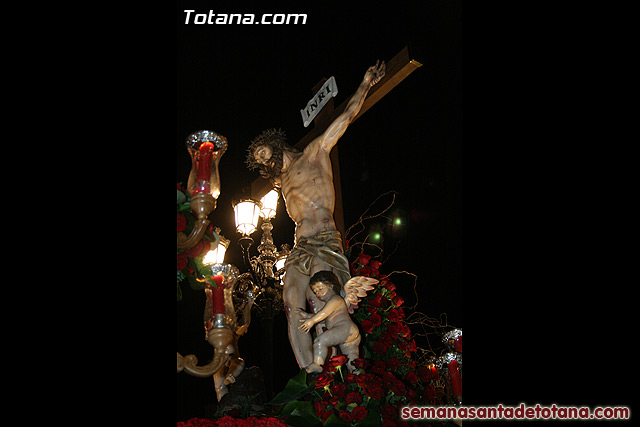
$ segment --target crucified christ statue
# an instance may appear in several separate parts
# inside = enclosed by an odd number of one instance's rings
[[[309,334],[299,329],[300,321],[308,303],[313,313],[317,313],[325,304],[310,290],[309,280],[317,271],[328,270],[336,274],[342,287],[350,277],[349,264],[343,252],[341,236],[334,221],[335,193],[330,156],[331,151],[360,110],[371,87],[380,81],[385,75],[385,62],[378,63],[368,68],[361,83],[344,110],[328,127],[325,132],[313,140],[301,151],[287,144],[284,133],[276,130],[267,130],[253,140],[248,150],[247,165],[250,169],[258,169],[261,176],[272,180],[273,184],[281,190],[288,214],[295,223],[294,247],[286,261],[283,292],[283,299],[288,322],[289,340],[299,366],[304,369],[313,362],[312,338]],[[320,323],[318,333],[322,332]]]

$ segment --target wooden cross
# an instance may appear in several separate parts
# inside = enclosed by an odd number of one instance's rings
[[[410,58],[408,47],[404,47],[396,56],[386,63],[386,73],[383,79],[371,88],[359,112],[353,121],[356,120],[410,74],[423,64]],[[329,100],[322,110],[314,119],[314,128],[297,143],[295,147],[302,150],[314,139],[323,133],[332,121],[336,119],[345,109],[350,97],[335,109],[333,105],[333,97]],[[330,157],[332,164],[335,199],[334,221],[342,236],[344,245],[345,232],[338,152],[339,143],[331,149]],[[251,194],[256,200],[260,199],[273,188],[270,181],[259,177],[251,183]],[[317,92],[327,79],[323,78],[312,89],[312,96]]]

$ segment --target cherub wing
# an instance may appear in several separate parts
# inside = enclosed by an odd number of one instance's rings
[[[344,293],[345,293],[344,298],[348,308],[349,313],[352,314],[361,298],[365,297],[367,291],[374,289],[374,285],[380,282],[376,279],[363,276],[356,276],[348,280],[343,287]]]

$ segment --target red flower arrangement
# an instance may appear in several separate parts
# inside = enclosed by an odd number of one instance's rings
[[[435,390],[431,381],[438,379],[436,370],[426,366],[417,366],[414,357],[417,347],[410,330],[404,320],[403,299],[397,294],[395,285],[379,271],[380,262],[372,260],[370,256],[362,253],[351,264],[351,276],[366,276],[378,278],[379,282],[360,303],[352,317],[359,326],[362,334],[360,357],[352,362],[358,373],[352,374],[343,368],[347,357],[338,354],[325,361],[323,372],[315,376],[308,376],[303,369],[271,403],[276,404],[286,404],[281,415],[286,419],[291,416],[296,418],[295,425],[301,425],[300,414],[305,414],[308,418],[302,420],[308,424],[341,425],[361,425],[404,426],[409,425],[398,417],[402,406],[433,404]]]

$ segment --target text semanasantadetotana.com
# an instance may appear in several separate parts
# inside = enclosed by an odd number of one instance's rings
[[[401,408],[400,417],[404,420],[433,419],[494,419],[511,420],[534,419],[593,419],[597,420],[608,419],[630,419],[630,411],[628,407],[621,406],[617,407],[601,406],[595,407],[592,411],[589,407],[565,406],[558,406],[554,403],[550,406],[542,406],[538,404],[534,406],[528,406],[523,403],[516,407],[499,405],[490,407],[467,407],[463,406],[453,407],[431,407],[409,406]]]

